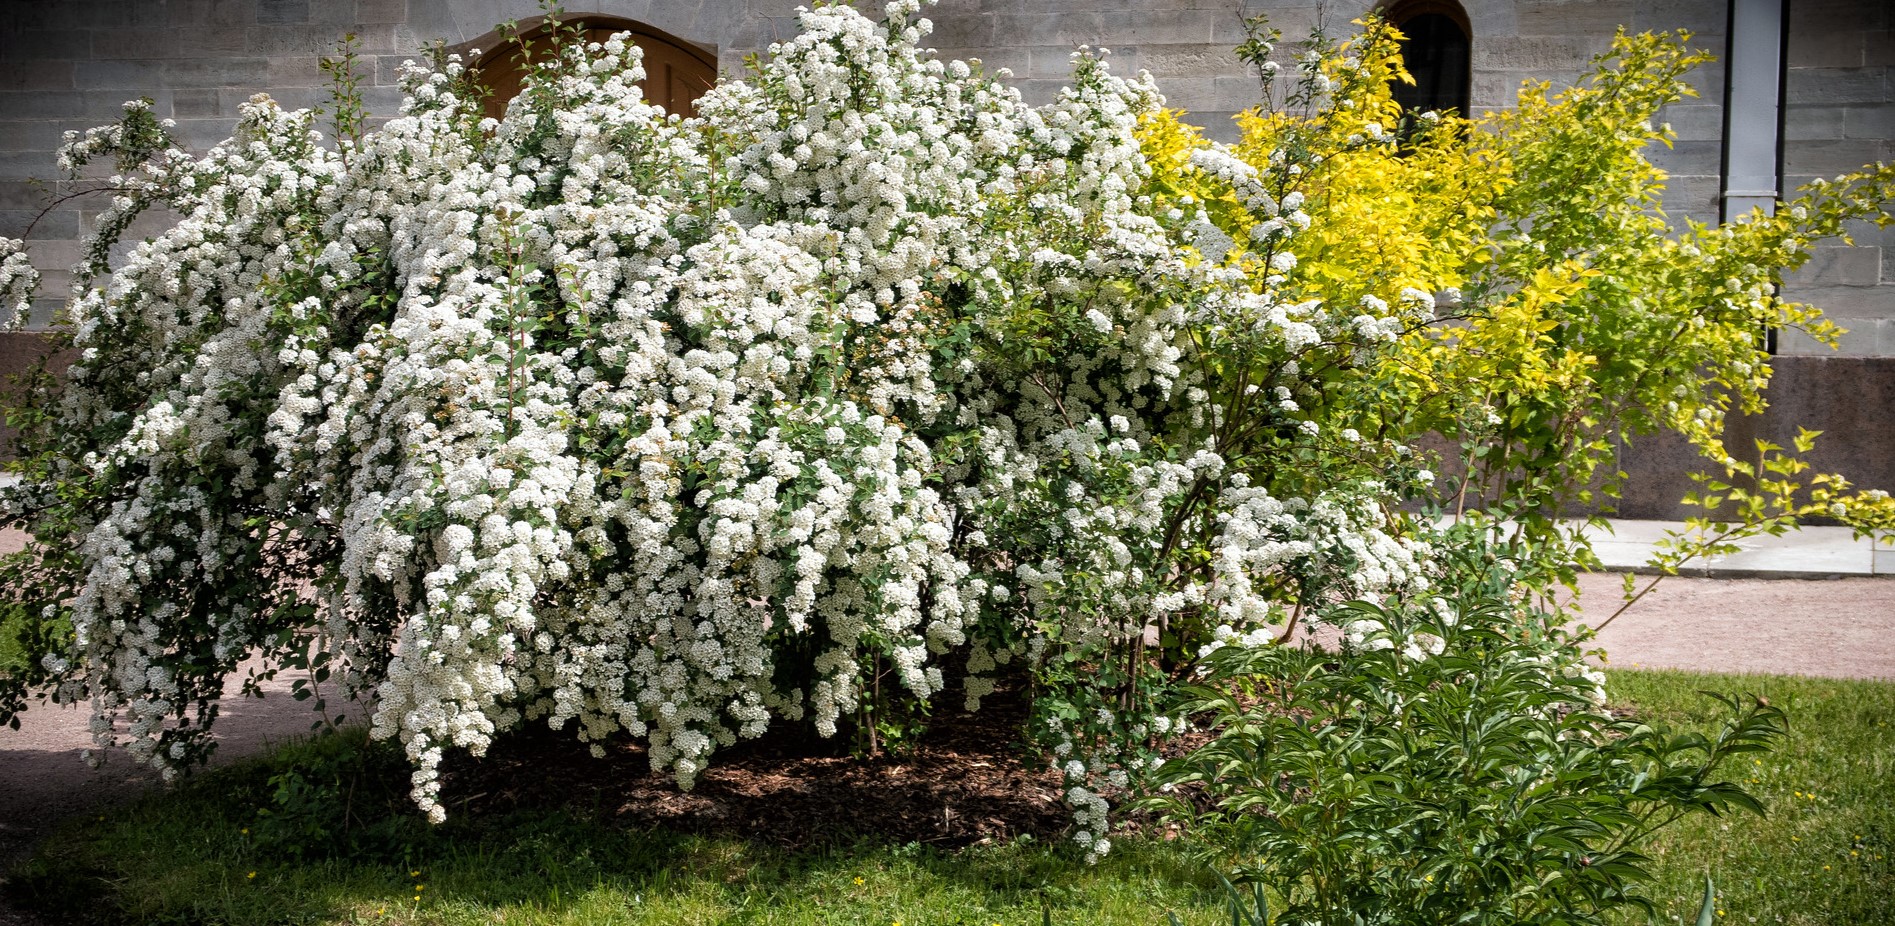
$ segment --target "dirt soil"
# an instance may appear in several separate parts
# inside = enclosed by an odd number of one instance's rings
[[[566,737],[529,736],[503,744],[481,763],[455,762],[448,767],[448,799],[466,813],[496,813],[548,800],[623,823],[732,834],[794,848],[871,831],[879,838],[955,847],[1027,833],[1052,838],[1065,824],[1057,773],[1020,766],[1010,745],[1024,706],[1002,697],[979,724],[952,723],[957,708],[940,717],[939,732],[916,753],[860,762],[765,741],[723,753],[689,793],[648,772],[642,751],[624,746],[598,761]],[[1822,581],[1670,578],[1611,623],[1600,635],[1612,666],[1895,679],[1895,580],[1861,578]],[[59,821],[121,803],[156,785],[156,775],[118,755],[97,771],[83,764],[80,753],[91,745],[85,711],[45,707],[27,711],[19,731],[0,730],[0,873],[12,868]],[[314,715],[287,695],[289,679],[279,679],[262,700],[230,698],[218,723],[218,762],[228,762],[308,731]],[[1618,608],[1621,580],[1616,576],[1584,576],[1579,603],[1595,625]],[[0,926],[42,926],[6,904],[0,880]]]

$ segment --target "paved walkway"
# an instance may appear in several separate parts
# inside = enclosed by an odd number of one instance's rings
[[[1738,553],[1686,565],[1679,575],[1719,578],[1792,578],[1813,579],[1870,576],[1895,576],[1895,545],[1857,537],[1846,527],[1805,527],[1779,537],[1761,536],[1740,541]],[[1671,533],[1685,530],[1680,522],[1622,519],[1609,521],[1606,529],[1589,531],[1595,551],[1610,570],[1646,573],[1657,543]]]

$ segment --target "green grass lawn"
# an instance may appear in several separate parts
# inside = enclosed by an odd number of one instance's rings
[[[1713,712],[1697,690],[1757,694],[1786,709],[1791,724],[1788,740],[1774,752],[1755,758],[1739,757],[1746,765],[1736,777],[1767,806],[1767,816],[1693,817],[1660,834],[1646,852],[1654,858],[1659,880],[1648,893],[1660,901],[1660,923],[1694,923],[1707,873],[1716,883],[1720,896],[1718,923],[1799,926],[1887,926],[1895,923],[1895,683],[1770,676],[1733,676],[1662,671],[1613,671],[1608,685],[1614,701],[1635,703],[1645,718],[1704,729]]]
[[[199,777],[183,788],[63,829],[11,881],[15,901],[101,923],[310,924],[632,924],[636,923],[929,924],[1162,924],[1169,909],[1187,923],[1225,923],[1214,881],[1176,845],[1123,840],[1101,865],[1089,867],[1064,847],[1029,842],[946,853],[919,846],[859,844],[796,853],[731,839],[615,829],[545,811],[471,820],[457,817],[438,828],[410,821],[383,827],[348,851],[296,859],[292,817],[259,823],[258,807],[270,803],[290,767],[322,768],[360,745],[342,736]],[[1786,746],[1740,771],[1770,808],[1770,816],[1691,820],[1664,832],[1650,850],[1657,863],[1660,923],[1693,922],[1707,872],[1721,889],[1720,923],[1879,926],[1895,922],[1895,798],[1895,684],[1617,670],[1611,677],[1615,700],[1634,703],[1645,717],[1694,726],[1713,715],[1695,691],[1755,692],[1789,708],[1793,732]]]

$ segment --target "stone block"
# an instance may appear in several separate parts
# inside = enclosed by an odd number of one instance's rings
[[[0,237],[24,238],[28,240],[45,241],[76,238],[79,234],[78,212],[67,210],[56,210],[42,214],[38,209],[19,210],[0,210],[0,228],[7,229],[0,232]]]
[[[1676,175],[1699,176],[1716,176],[1721,174],[1722,150],[1721,140],[1707,141],[1677,141],[1669,150],[1660,148],[1647,154],[1662,156],[1662,166],[1669,172]],[[1660,159],[1653,156],[1655,163]]]
[[[1721,189],[1721,176],[1673,175],[1667,179],[1662,201],[1668,219],[1674,228],[1683,229],[1687,218],[1714,224],[1718,219]]]
[[[1880,358],[1895,358],[1895,319],[1881,319],[1876,322],[1876,348],[1874,356]]]
[[[12,61],[82,60],[91,57],[91,31],[82,29],[43,29],[39,30],[23,30],[10,37],[6,44],[6,58]]]
[[[1786,76],[1785,97],[1787,106],[1865,103],[1883,102],[1889,99],[1886,70],[1881,68],[1802,68],[1792,67]]]
[[[309,6],[308,22],[347,27],[356,22],[356,0],[308,0]]]
[[[1728,24],[1728,0],[1638,0],[1630,24],[1630,32],[1663,31],[1686,29],[1696,37],[1723,36]],[[1721,55],[1723,44],[1720,40],[1716,45]]]
[[[1865,33],[1864,44],[1864,65],[1870,67],[1880,67],[1895,66],[1895,30],[1884,29]]]
[[[247,48],[249,27],[245,24],[226,24],[201,27],[180,28],[172,30],[172,53],[186,57],[215,56],[236,56],[244,54]]]
[[[1784,298],[1817,306],[1839,323],[1847,326],[1844,319],[1872,319],[1895,318],[1895,287],[1876,285],[1849,286],[1826,283],[1817,285],[1787,284],[1783,287]]]
[[[46,162],[50,165],[52,161],[52,153],[65,143],[63,136],[70,126],[64,121],[45,120],[33,120],[13,122],[0,122],[0,138],[6,139],[8,149],[21,151],[46,152]]]
[[[1073,70],[1073,49],[1057,47],[1036,47],[1023,50],[1027,52],[1025,65],[1013,67],[1014,72],[1022,77],[1070,80]]]
[[[1246,18],[1261,13],[1266,16],[1268,27],[1280,30],[1285,45],[1303,41],[1322,24],[1333,34],[1338,27],[1346,27],[1355,15],[1342,15],[1341,11],[1320,5],[1293,7],[1271,4],[1267,10],[1252,9],[1242,15],[1230,9],[1212,18],[1211,42],[1232,47],[1248,39]]]
[[[936,47],[983,48],[992,45],[993,23],[991,15],[977,12],[956,12],[949,14],[937,14],[930,17],[935,29],[924,41]],[[772,35],[769,41],[779,41],[780,37]]]
[[[39,92],[0,92],[0,119],[9,120],[58,119],[75,117],[84,104],[85,94],[75,91],[43,91]]]
[[[362,89],[363,102],[366,112],[392,118],[397,112],[403,97],[398,87],[379,87],[366,87]]]
[[[31,92],[71,90],[75,89],[73,81],[75,61],[24,61],[0,60],[0,88],[12,92]]]
[[[171,26],[244,25],[256,22],[260,0],[165,0],[159,3],[148,0],[136,0],[134,7],[155,7],[162,11],[162,24]],[[134,25],[154,25],[161,24],[141,20],[135,15]]]
[[[1102,30],[1100,14],[1034,14],[1004,13],[992,15],[991,43],[994,47],[1095,45],[1100,43]]]
[[[181,145],[187,149],[196,152],[203,152],[229,138],[234,128],[234,120],[229,118],[178,119],[175,135]]]
[[[1248,65],[1238,60],[1232,47],[1219,44],[1162,44],[1137,46],[1142,67],[1149,71],[1162,82],[1177,77],[1229,76],[1235,73],[1247,71]]]
[[[1635,4],[1628,0],[1521,0],[1515,4],[1516,30],[1520,35],[1565,35],[1580,34],[1609,36],[1621,25],[1630,25],[1635,15]],[[1481,24],[1475,23],[1476,30],[1481,30]]]
[[[1824,27],[1812,29],[1798,29],[1793,27],[1788,37],[1787,61],[1791,68],[1828,68],[1841,69],[1862,67],[1866,57],[1866,36],[1857,27],[1831,21]]]
[[[51,327],[54,320],[66,305],[66,300],[60,296],[43,296],[33,301],[30,308],[30,315],[25,327],[26,331],[44,331]],[[70,282],[62,279],[57,286],[52,285],[52,274],[48,273],[43,279],[42,292],[64,292],[69,288]]]
[[[1009,84],[1021,92],[1024,102],[1030,105],[1043,105],[1054,100],[1061,89],[1066,86],[1066,81],[1051,79],[1030,79],[1023,78],[1010,81]]]
[[[964,60],[977,60],[989,76],[1007,80],[1010,85],[1017,86],[1018,80],[1023,79],[1026,71],[1031,65],[1032,50],[1024,48],[987,49],[986,55],[979,54],[979,50],[969,50]],[[1052,81],[1062,85],[1067,84],[1067,74],[1055,77],[1031,79]]]
[[[1859,486],[1885,488],[1895,484],[1895,431],[1888,427],[1888,410],[1895,401],[1895,362],[1885,358],[1857,359],[1829,357],[1788,360],[1780,363],[1767,396],[1772,405],[1763,417],[1760,436],[1786,446],[1799,425],[1823,431],[1810,460],[1817,471],[1839,472]]]
[[[174,91],[172,95],[173,109],[173,117],[178,119],[224,117],[235,117],[235,110],[225,111],[220,104],[220,92],[213,88],[189,88]]]
[[[75,86],[83,90],[93,89],[131,91],[163,86],[168,83],[165,63],[151,60],[84,60],[77,62],[74,73]]]
[[[213,0],[207,18],[207,23],[211,25],[246,25],[255,23],[257,19],[259,0]]]
[[[1030,5],[1033,12],[1051,13],[1136,12],[1148,9],[1154,5],[1148,0],[1038,0]],[[1200,4],[1167,4],[1169,8],[1179,9],[1202,8]],[[986,7],[1010,6],[1017,9],[1026,7],[1030,4],[1002,4],[988,3]],[[976,7],[982,4],[963,2],[963,6]]]
[[[239,87],[266,88],[271,71],[271,60],[259,57],[235,57],[203,60],[182,60],[169,63],[166,69],[166,86],[172,88],[206,88]]]
[[[1722,59],[1723,49],[1721,45],[1711,51],[1720,58],[1707,62],[1685,75],[1685,82],[1699,93],[1694,103],[1723,106],[1726,71]]]
[[[52,239],[27,242],[25,249],[34,265],[41,270],[43,277],[50,278],[54,272],[61,272],[61,292],[64,288],[64,283],[69,282],[70,277],[66,272],[84,256],[81,243],[76,239]],[[42,292],[46,291],[43,281]]]
[[[249,54],[266,57],[289,55],[320,55],[330,53],[348,30],[326,25],[258,25],[249,30],[246,48]],[[358,32],[366,50],[368,30]]]
[[[1238,112],[1223,112],[1212,111],[1191,114],[1190,121],[1201,128],[1205,137],[1214,141],[1225,143],[1234,143],[1238,141],[1240,132],[1234,119]]]
[[[409,22],[409,0],[356,0],[354,21],[358,23],[382,23],[393,24]]]
[[[1609,42],[1610,36],[1569,35],[1535,36],[1498,35],[1488,42],[1476,41],[1473,50],[1473,66],[1475,70],[1522,70],[1536,73],[1584,71],[1588,60]]]
[[[0,209],[9,210],[29,210],[37,212],[46,205],[53,190],[52,184],[43,184],[22,180],[0,180]]]
[[[310,22],[310,0],[258,0],[256,15],[256,22],[260,24],[298,24]]]
[[[1787,186],[1791,188],[1814,177],[1828,177],[1855,170],[1884,157],[1885,145],[1878,139],[1832,139],[1788,142],[1784,147],[1784,171]],[[1789,183],[1788,178],[1797,178],[1797,183]]]
[[[358,55],[383,54],[400,52],[414,54],[437,37],[433,36],[418,40],[409,34],[407,27],[395,24],[360,23],[352,28],[333,30],[330,39],[323,49],[324,54],[334,53],[345,35],[352,34],[356,37],[356,48]]]
[[[1802,287],[1821,286],[1825,285],[1854,287],[1879,285],[1882,281],[1882,249],[1874,246],[1852,247],[1837,244],[1814,248],[1808,262],[1801,268],[1786,277],[1786,284]]]
[[[19,31],[69,28],[84,25],[75,18],[77,4],[41,3],[8,3],[0,6],[0,33],[10,33]]]
[[[1786,107],[1783,119],[1784,140],[1792,142],[1810,140],[1825,140],[1845,137],[1845,114],[1850,106],[1805,104]]]
[[[1895,139],[1895,101],[1878,105],[1851,106],[1846,110],[1842,135],[1846,138],[1873,139]]]
[[[150,29],[130,28],[97,30],[92,33],[91,58],[95,60],[135,59],[146,60],[173,57],[178,51],[177,34],[180,30],[168,28],[154,28]],[[183,30],[188,33],[196,30]]]
[[[131,4],[132,14],[130,23],[133,27],[144,28],[163,28],[171,26],[168,6],[160,3],[143,2]]]
[[[1163,81],[1161,88],[1166,98],[1166,106],[1182,109],[1194,114],[1193,123],[1202,123],[1203,113],[1218,109],[1219,92],[1216,77],[1179,77]]]
[[[163,2],[149,2],[137,5],[149,8],[149,14],[135,15],[133,24],[143,26],[180,26],[201,24],[209,20],[213,0],[163,0]]]
[[[331,79],[321,68],[322,58],[317,56],[283,56],[268,59],[267,75],[259,86],[274,91],[281,88],[330,87]]]
[[[316,108],[328,104],[331,100],[331,89],[325,85],[318,87],[284,87],[274,88],[268,91],[272,99],[281,107],[287,110]],[[330,126],[326,118],[317,120],[316,127],[319,131],[329,132]],[[373,112],[368,95],[364,93],[364,106],[366,111]],[[233,125],[227,124],[225,131],[227,135]],[[394,115],[391,109],[388,114]]]
[[[1779,356],[1818,358],[1870,358],[1878,355],[1878,331],[1875,319],[1861,319],[1837,315],[1829,319],[1841,327],[1842,332],[1833,350],[1801,332],[1787,329],[1780,332],[1778,338]]]
[[[1476,70],[1471,77],[1470,107],[1475,115],[1487,109],[1512,109],[1516,104],[1519,90],[1523,82],[1530,79],[1542,79],[1528,72],[1518,71]]]
[[[1102,30],[1100,43],[1110,46],[1116,44],[1192,44],[1213,42],[1214,22],[1225,15],[1211,10],[1180,10],[1173,9],[1101,13],[1100,18]]]
[[[1693,101],[1675,103],[1664,107],[1657,114],[1657,122],[1668,123],[1680,141],[1721,141],[1723,136],[1723,124],[1724,112],[1722,106]]]
[[[1832,29],[1842,22],[1866,32],[1890,27],[1890,12],[1887,4],[1881,0],[1796,0],[1789,4],[1790,20],[1789,27],[1793,36],[1797,31]]]

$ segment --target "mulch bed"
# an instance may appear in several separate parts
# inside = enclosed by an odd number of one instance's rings
[[[985,699],[979,713],[940,709],[912,751],[861,758],[848,757],[843,733],[833,743],[776,732],[717,752],[690,791],[681,790],[669,775],[653,775],[643,747],[619,742],[598,759],[570,735],[539,729],[502,738],[483,759],[449,760],[442,792],[451,814],[498,815],[521,809],[561,809],[616,825],[736,837],[793,849],[861,841],[895,844],[920,843],[948,849],[1021,837],[1056,838],[1071,824],[1070,812],[1061,802],[1062,781],[1058,771],[1027,759],[1015,744],[1026,716],[1025,699],[1004,689]]]

